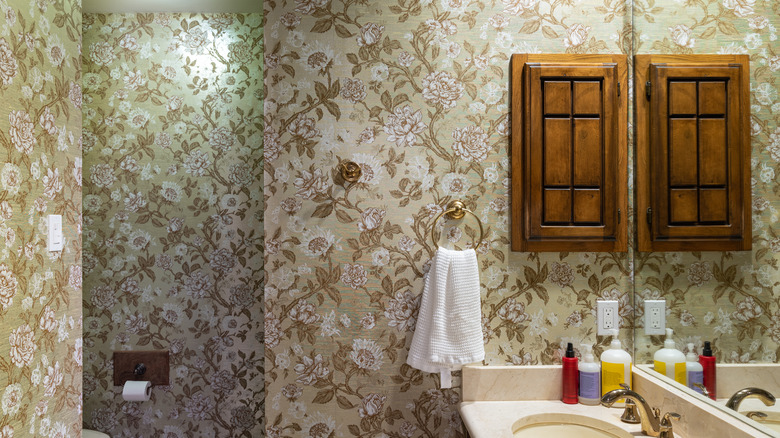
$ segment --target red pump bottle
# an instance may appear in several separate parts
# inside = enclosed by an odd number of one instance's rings
[[[578,365],[578,360],[575,356],[572,342],[568,343],[565,355],[562,360],[563,361],[562,380],[562,401],[567,404],[574,404],[578,403],[579,376]]]
[[[707,390],[711,399],[716,400],[716,358],[713,356],[710,341],[705,341],[703,352],[699,357],[699,361],[703,368],[703,384]]]

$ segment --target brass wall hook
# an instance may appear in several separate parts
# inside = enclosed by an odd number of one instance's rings
[[[357,182],[362,174],[362,170],[359,164],[352,161],[345,161],[339,164],[340,175],[346,182],[353,183]]]

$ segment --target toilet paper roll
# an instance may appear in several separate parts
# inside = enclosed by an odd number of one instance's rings
[[[152,386],[150,381],[128,381],[124,385],[122,394],[125,401],[148,401],[151,396],[151,392]]]

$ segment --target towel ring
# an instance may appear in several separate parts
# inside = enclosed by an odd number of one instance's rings
[[[449,203],[446,210],[437,215],[433,222],[431,234],[434,246],[438,247],[436,233],[436,226],[439,219],[445,215],[450,219],[460,219],[464,217],[467,212],[474,216],[478,223],[480,232],[480,236],[475,246],[479,246],[484,237],[484,233],[483,226],[478,216],[469,209],[465,207],[464,203],[455,199]]]

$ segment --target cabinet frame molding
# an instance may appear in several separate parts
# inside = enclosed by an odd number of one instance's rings
[[[511,60],[510,94],[511,98],[511,137],[510,142],[511,170],[511,251],[551,252],[576,251],[627,252],[628,198],[628,94],[627,55],[618,54],[513,54]],[[595,71],[608,69],[609,83],[601,82],[603,96],[602,101],[611,103],[611,108],[603,108],[600,120],[607,157],[612,163],[603,163],[602,180],[599,196],[615,196],[602,201],[602,226],[570,226],[547,227],[557,229],[557,235],[552,236],[540,235],[538,231],[545,228],[541,223],[542,208],[539,204],[540,198],[532,187],[532,175],[538,181],[541,163],[532,163],[532,128],[529,113],[531,109],[530,81],[538,76],[537,71],[545,69]],[[538,160],[539,152],[535,150],[534,155]],[[570,202],[576,202],[576,198],[572,198]]]
[[[750,124],[749,55],[634,55],[635,133],[635,180],[637,247],[638,251],[729,251],[750,250],[752,244],[750,166]],[[658,84],[658,80],[672,78],[679,81],[690,80],[697,88],[710,77],[736,82],[731,89],[736,96],[728,94],[728,85],[724,108],[728,111],[726,143],[726,177],[729,182],[726,196],[728,219],[725,224],[699,225],[693,221],[689,227],[684,223],[674,224],[669,212],[669,203],[673,202],[670,181],[662,178],[671,178],[668,161],[663,163],[662,157],[668,160],[669,144],[666,121],[670,120],[669,107],[653,109],[661,102],[671,105],[668,95],[661,96],[659,91],[666,91],[667,84]],[[693,75],[696,71],[703,72],[702,68],[712,69],[703,75]],[[697,132],[697,146],[704,141]],[[701,169],[702,161],[696,164]]]

